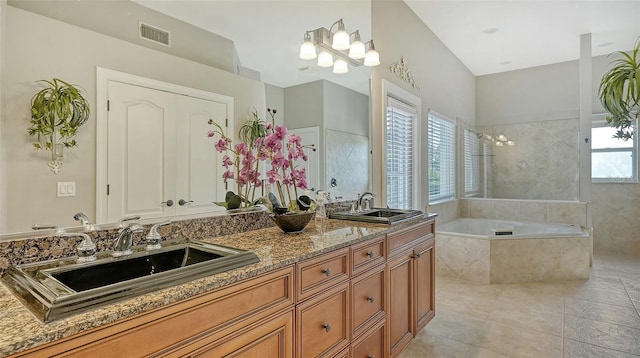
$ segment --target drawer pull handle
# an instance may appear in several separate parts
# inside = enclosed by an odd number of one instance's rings
[[[326,332],[330,332],[332,328],[330,324],[323,324],[323,326],[322,326],[325,330]]]
[[[373,296],[369,296],[368,298],[367,296],[367,301],[371,302],[369,303],[374,303],[375,299]]]
[[[373,252],[370,251],[366,253],[366,255],[368,258],[372,258],[373,256]]]
[[[368,355],[367,358],[375,358],[375,356],[373,355]]]
[[[329,277],[331,274],[331,270],[328,268],[325,269],[324,270],[323,268],[322,273],[326,275],[325,276]]]

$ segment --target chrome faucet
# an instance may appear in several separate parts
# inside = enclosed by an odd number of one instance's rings
[[[118,231],[118,237],[115,242],[113,251],[112,256],[117,257],[128,255],[132,253],[131,247],[132,247],[133,240],[132,238],[134,233],[142,231],[144,229],[143,226],[137,223],[131,223],[127,224],[121,223],[123,227]]]
[[[138,215],[132,215],[134,216],[129,216],[121,218],[118,222],[120,228],[126,227],[125,226],[125,222],[135,220],[139,220],[141,217]]]
[[[368,210],[369,208],[367,204],[367,209],[363,209],[362,201],[363,201],[365,196],[368,195],[370,195],[373,199],[375,196],[376,195],[370,192],[365,192],[358,197],[357,204],[358,206],[357,211],[360,212],[364,210]],[[367,203],[368,204],[368,200]]]
[[[147,250],[161,249],[161,243],[162,237],[157,230],[161,226],[172,224],[170,220],[168,220],[163,222],[153,225],[149,231],[146,237],[147,244],[146,249]]]
[[[97,248],[90,236],[84,233],[68,233],[64,231],[64,229],[54,225],[46,225],[34,224],[31,228],[34,230],[55,229],[56,231],[55,235],[59,237],[82,237],[83,241],[78,245],[76,249],[77,253],[77,262],[81,263],[86,262],[90,262],[96,260],[96,256]]]
[[[94,230],[93,223],[88,217],[87,215],[81,212],[78,212],[73,216],[74,220],[78,221],[81,223],[85,230],[89,230],[92,231]]]

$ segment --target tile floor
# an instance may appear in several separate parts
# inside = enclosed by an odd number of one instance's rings
[[[436,277],[436,316],[399,357],[401,358],[446,357],[528,357],[543,358],[566,357],[584,358],[593,357],[640,357],[640,257],[630,257],[605,253],[596,253],[589,280],[542,283],[488,285],[467,284]]]

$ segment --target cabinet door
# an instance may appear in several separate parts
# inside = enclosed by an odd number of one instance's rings
[[[413,286],[413,251],[405,251],[388,263],[388,272],[390,292],[389,301],[389,333],[390,341],[389,345],[390,353],[392,357],[398,354],[409,344],[413,337],[413,303],[412,298],[414,293]]]
[[[227,103],[184,96],[176,96],[177,134],[176,161],[176,214],[181,215],[226,210],[212,202],[224,201],[226,191],[222,176],[223,171],[222,162],[222,154],[217,152],[214,147],[214,142],[206,133],[214,128],[207,123],[210,118],[225,129],[227,135],[232,135],[232,128],[225,128],[225,123],[230,109]]]
[[[225,357],[260,358],[264,357],[283,358],[289,358],[293,357],[293,312],[291,311],[266,322],[249,328],[230,337],[226,337],[221,342],[217,342],[189,354],[190,357],[210,357],[214,358]]]
[[[434,317],[435,309],[435,289],[434,285],[435,281],[434,271],[435,258],[434,253],[434,239],[430,239],[425,243],[417,247],[414,251],[414,263],[416,286],[415,294],[416,312],[416,325],[414,334],[416,334]]]
[[[125,216],[138,215],[144,218],[150,218],[174,215],[175,207],[161,204],[169,200],[175,201],[175,101],[172,94],[165,92],[137,86],[110,81],[108,85],[109,97],[107,173],[108,171],[107,222],[115,222]]]

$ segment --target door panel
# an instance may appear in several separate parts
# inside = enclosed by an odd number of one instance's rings
[[[224,128],[227,115],[227,104],[184,96],[177,96],[177,102],[177,171],[177,200],[182,199],[191,203],[176,206],[176,214],[192,214],[225,209],[212,203],[216,201],[223,201],[226,190],[222,178],[222,155],[214,149],[214,142],[206,133],[214,127],[208,124],[210,118]],[[230,135],[228,127],[225,134]]]
[[[175,190],[174,173],[175,173],[173,148],[175,147],[173,129],[175,125],[175,106],[170,93],[110,81],[108,86],[110,107],[108,121],[108,174],[109,194],[107,199],[108,205],[108,222],[115,222],[124,216],[139,215],[145,218],[162,217],[174,212],[173,208],[165,206],[162,202],[173,198]]]
[[[316,150],[314,151],[308,148],[303,149],[308,157],[308,161],[296,160],[295,166],[305,168],[307,177],[308,189],[314,192],[321,189],[318,185],[320,176],[319,169],[319,131],[318,127],[311,127],[307,128],[302,128],[289,130],[289,134],[296,134],[300,136],[303,145],[314,145]],[[313,200],[316,196],[311,196]]]

